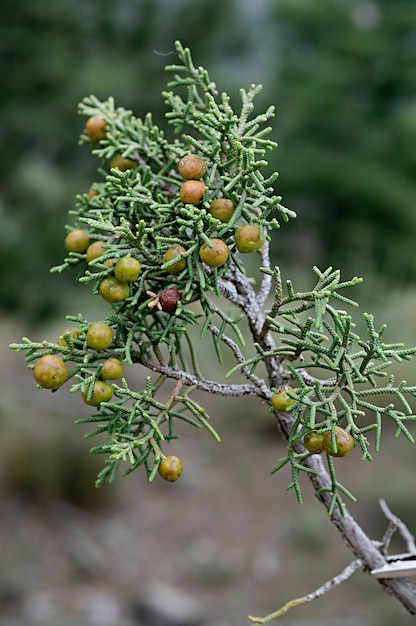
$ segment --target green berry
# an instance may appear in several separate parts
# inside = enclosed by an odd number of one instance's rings
[[[206,170],[206,165],[205,161],[201,158],[194,154],[188,154],[181,158],[178,164],[178,171],[181,176],[186,179],[192,179],[197,180],[201,178],[205,174]]]
[[[33,371],[33,374],[36,381],[41,387],[48,389],[56,389],[64,384],[68,377],[68,371],[65,362],[59,357],[55,355],[44,355],[37,361]]]
[[[136,258],[132,257],[124,257],[119,259],[115,265],[114,270],[114,274],[117,279],[122,282],[135,282],[140,274],[141,268],[140,262]]]
[[[228,258],[229,251],[227,246],[224,241],[216,238],[209,239],[212,244],[212,248],[205,243],[200,247],[199,254],[201,261],[207,265],[211,267],[219,267],[225,264]]]
[[[66,338],[64,337],[66,336],[71,340],[76,340],[82,333],[80,329],[76,328],[71,328],[73,329],[68,329],[62,332],[59,336],[57,342],[60,345],[66,347],[69,345]]]
[[[323,452],[324,446],[323,435],[317,433],[313,431],[308,431],[304,436],[303,442],[306,449],[312,454],[319,454]]]
[[[104,350],[108,348],[111,344],[113,339],[113,332],[110,326],[102,322],[97,322],[91,324],[88,329],[87,334],[87,342],[90,347],[97,350]]]
[[[245,225],[238,228],[235,232],[234,238],[237,250],[241,253],[249,253],[257,250],[261,248],[264,243],[264,239],[260,239],[260,230],[258,226],[252,225]]]
[[[334,430],[335,440],[335,449],[332,445],[332,440],[331,431],[326,432],[323,436],[323,446],[326,452],[330,455],[336,457],[342,457],[346,456],[350,453],[354,446],[354,440],[352,436],[339,426],[335,426]]]
[[[181,460],[176,456],[167,456],[159,463],[158,471],[161,477],[165,480],[169,482],[174,482],[179,479],[183,471],[183,465]]]
[[[100,282],[98,290],[99,294],[103,297],[103,299],[110,303],[117,303],[122,301],[126,299],[130,294],[130,289],[128,283],[119,281],[118,279],[112,276],[107,276]]]
[[[172,247],[165,252],[163,259],[164,263],[174,260],[175,258],[182,257],[186,252],[185,248],[179,245]],[[169,266],[165,268],[168,273],[174,275],[178,274],[183,271],[186,267],[186,259],[180,258],[178,261]]]
[[[89,399],[87,399],[89,386],[87,386],[82,393],[82,396],[84,403],[90,406],[98,406],[102,402],[106,402],[110,400],[113,395],[113,391],[112,386],[105,382],[100,380],[94,381],[93,389],[91,395]]]
[[[296,394],[293,388],[289,386],[281,386],[278,391],[273,393],[271,399],[272,404],[274,409],[278,411],[283,412],[287,411],[289,407],[295,403],[297,400],[290,396],[295,396]]]
[[[65,245],[68,252],[83,253],[86,251],[89,245],[89,237],[88,233],[84,230],[80,229],[75,229],[68,233],[65,239]]]

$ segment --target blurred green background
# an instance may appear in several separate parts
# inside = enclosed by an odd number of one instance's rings
[[[87,147],[76,144],[85,121],[77,116],[77,102],[90,92],[102,98],[113,95],[117,105],[132,109],[139,117],[152,110],[155,122],[163,128],[165,107],[160,93],[166,83],[165,65],[173,61],[175,39],[191,48],[195,64],[206,66],[220,91],[227,91],[238,109],[239,88],[262,82],[259,106],[277,105],[272,136],[280,145],[269,157],[270,169],[281,172],[277,187],[285,205],[298,212],[298,219],[285,226],[273,237],[273,262],[282,266],[284,277],[294,276],[302,284],[311,284],[311,265],[339,267],[345,279],[357,274],[365,278],[364,286],[353,295],[392,327],[388,339],[414,343],[416,258],[413,251],[416,232],[416,2],[410,0],[129,0],[2,0],[0,8],[0,207],[0,263],[4,269],[0,286],[3,356],[1,365],[3,376],[1,420],[3,425],[1,484],[12,516],[21,519],[13,507],[29,501],[36,528],[45,503],[63,501],[84,509],[111,504],[129,514],[132,483],[138,494],[148,487],[135,481],[99,495],[91,488],[97,467],[71,423],[80,414],[75,402],[58,406],[36,390],[18,355],[9,354],[6,345],[26,334],[52,338],[65,327],[64,314],[99,308],[74,282],[75,274],[49,275],[49,268],[62,262],[64,229],[76,193],[87,191],[95,176],[97,164]],[[328,566],[322,573],[322,582],[340,569],[338,538],[325,549],[327,522],[320,512],[298,511],[293,494],[285,495],[283,481],[276,487],[268,482],[252,488],[267,491],[270,510],[259,515],[274,518],[276,501],[283,497],[291,522],[281,520],[279,539],[287,546],[295,577],[305,557],[315,561],[317,547],[328,556]],[[375,483],[363,478],[358,516],[378,532],[383,532],[375,498],[384,494],[411,526],[415,519],[415,506],[406,468],[414,457],[410,445],[397,443],[376,464],[389,472],[381,490],[377,468],[372,468]],[[405,626],[411,620],[370,582],[354,585],[310,611],[320,623],[343,624],[336,607],[364,626],[391,624],[398,615]],[[242,431],[241,456],[254,437],[261,451],[263,480],[278,455],[263,406],[260,432],[248,415],[241,419],[241,405],[212,403],[220,418],[226,416],[225,437],[233,446],[236,424]],[[246,582],[261,612],[271,610],[302,590],[275,566],[286,594],[278,600],[274,580]],[[0,598],[13,598],[24,571],[30,570],[22,544],[17,541],[14,551],[3,553]],[[243,582],[238,578],[224,594],[222,626],[252,606],[242,607]],[[33,615],[24,623],[64,625],[79,623],[61,607],[52,618]],[[198,437],[196,443],[208,467],[213,450]],[[301,612],[283,624],[312,624],[308,615]],[[314,566],[308,564],[311,574],[302,592],[312,591],[316,583]],[[164,489],[157,486],[150,498],[168,498]],[[360,482],[360,470],[348,465],[355,485]],[[192,483],[181,505],[192,507]],[[412,365],[403,376],[416,378]],[[237,482],[236,491],[245,489],[246,481]],[[373,590],[376,606],[366,601]],[[263,594],[252,592],[257,586],[267,590]],[[216,464],[225,456],[216,450]],[[14,587],[7,577],[11,567]],[[74,464],[65,455],[77,456]]]
[[[91,92],[103,98],[113,94],[118,105],[133,109],[138,116],[152,110],[158,123],[163,126],[165,107],[160,92],[167,82],[163,67],[173,60],[173,43],[176,38],[191,48],[196,62],[208,67],[220,90],[228,90],[238,108],[238,88],[254,82],[265,85],[258,105],[277,105],[273,135],[281,147],[270,155],[270,168],[281,173],[278,189],[287,205],[296,210],[301,218],[276,236],[275,262],[339,267],[345,275],[360,274],[387,281],[392,286],[413,284],[416,276],[416,262],[412,246],[416,230],[415,194],[416,190],[416,104],[415,39],[416,5],[409,1],[261,0],[255,3],[238,0],[201,0],[196,3],[155,0],[52,1],[2,0],[0,27],[1,115],[0,207],[2,216],[0,248],[2,266],[8,266],[0,287],[2,309],[37,322],[60,309],[62,289],[51,289],[51,281],[46,278],[49,267],[61,261],[63,227],[76,192],[83,192],[93,180],[96,165],[87,148],[76,145],[84,120],[77,117],[77,102]],[[65,288],[72,282],[72,276],[64,277]]]

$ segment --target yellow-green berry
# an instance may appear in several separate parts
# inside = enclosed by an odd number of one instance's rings
[[[124,257],[119,259],[115,265],[114,270],[114,274],[117,279],[122,282],[135,282],[140,274],[141,268],[140,262],[136,258],[132,257]]]
[[[281,386],[278,391],[273,393],[271,399],[272,404],[274,409],[278,411],[283,412],[287,411],[289,407],[295,403],[297,400],[290,396],[297,396],[293,388],[289,386]]]
[[[164,458],[161,461],[158,468],[158,472],[163,479],[169,482],[174,482],[179,479],[183,471],[183,466],[182,462],[179,457],[171,455]]]

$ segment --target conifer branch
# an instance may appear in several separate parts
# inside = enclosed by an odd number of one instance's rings
[[[214,395],[227,396],[257,395],[264,398],[265,388],[260,384],[223,384],[216,381],[203,379],[202,380],[191,374],[165,365],[156,363],[152,361],[145,360],[141,362],[144,366],[152,371],[162,374],[168,378],[176,380],[180,380],[185,384]]]
[[[359,305],[344,293],[363,279],[342,280],[339,270],[313,268],[315,285],[309,290],[297,291],[290,279],[283,282],[280,267],[270,267],[269,244],[274,232],[296,216],[274,191],[277,174],[265,175],[266,154],[277,146],[268,136],[274,107],[255,113],[255,100],[261,85],[240,89],[240,101],[235,111],[228,94],[219,92],[205,69],[194,64],[189,50],[176,42],[177,62],[167,67],[171,77],[163,96],[168,108],[166,116],[177,136],[170,142],[148,113],[142,120],[113,102],[88,96],[79,104],[79,113],[89,118],[80,139],[99,161],[98,173],[101,177],[87,194],[79,194],[70,213],[74,225],[66,227],[66,257],[51,271],[59,273],[78,267],[77,280],[112,305],[104,323],[110,341],[98,342],[90,335],[93,324],[80,315],[66,317],[76,326],[65,331],[56,341],[35,342],[25,338],[9,347],[23,352],[39,386],[55,391],[67,381],[72,393],[79,393],[86,404],[94,406],[94,412],[76,422],[92,426],[86,436],[107,435],[105,442],[92,448],[93,453],[107,455],[104,466],[97,478],[97,486],[113,481],[124,463],[126,476],[142,466],[150,482],[163,467],[165,444],[177,438],[177,420],[206,430],[216,441],[220,440],[204,408],[194,399],[194,390],[227,397],[252,395],[268,403],[287,445],[287,454],[277,461],[272,473],[290,465],[291,479],[289,487],[302,502],[300,476],[308,475],[316,495],[357,559],[337,577],[305,597],[292,601],[257,623],[266,623],[294,606],[317,598],[360,567],[370,571],[387,560],[351,516],[343,500],[355,497],[338,479],[338,431],[342,429],[350,451],[355,444],[364,460],[372,460],[366,433],[375,432],[375,451],[379,449],[384,418],[394,421],[398,434],[415,442],[407,424],[416,419],[413,413],[416,386],[396,381],[387,371],[394,362],[411,361],[416,349],[384,342],[386,326],[377,327],[372,314],[364,313],[365,333],[361,337],[350,311]],[[206,379],[198,359],[199,346],[209,334],[213,339],[216,358],[222,366],[222,346],[226,346],[235,362],[225,378],[240,373],[248,382],[236,384]],[[131,388],[122,374],[109,378],[105,368],[109,360],[145,367],[150,373],[141,389]],[[378,580],[386,590],[396,596],[409,612],[416,613],[416,591],[406,580]],[[247,251],[260,260],[262,279],[258,288],[247,275],[244,260]],[[227,217],[212,210],[215,200],[227,200],[233,211]],[[180,170],[188,156],[202,168],[199,173]],[[309,449],[306,437],[313,433],[323,445],[321,450]],[[287,393],[286,406],[275,402],[280,391]],[[92,118],[99,127],[99,134],[94,136],[88,124]],[[197,197],[182,190],[189,181]],[[261,377],[256,370],[260,364],[266,369]],[[199,339],[189,329],[198,326]],[[249,333],[241,331],[244,319]]]

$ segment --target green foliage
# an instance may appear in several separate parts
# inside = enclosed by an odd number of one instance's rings
[[[333,440],[335,427],[343,423],[362,451],[362,460],[374,460],[369,450],[371,445],[365,434],[375,430],[375,452],[379,451],[383,417],[392,420],[397,428],[396,436],[403,434],[412,444],[415,440],[404,422],[416,419],[407,397],[416,398],[416,386],[408,386],[404,380],[395,386],[394,375],[390,375],[386,385],[380,385],[377,379],[385,377],[393,361],[410,360],[416,352],[416,348],[407,349],[401,344],[387,344],[382,341],[386,326],[376,330],[372,314],[364,314],[368,336],[367,341],[355,333],[352,318],[345,310],[333,308],[331,298],[346,305],[358,306],[355,302],[340,294],[340,290],[362,281],[357,278],[344,283],[340,283],[340,273],[329,268],[324,273],[315,268],[318,279],[313,291],[304,293],[295,292],[291,282],[287,280],[287,295],[283,297],[279,270],[273,273],[276,283],[276,299],[270,315],[266,318],[265,327],[280,336],[276,348],[267,353],[259,349],[259,355],[244,364],[253,366],[271,356],[288,360],[287,369],[299,385],[296,390],[296,402],[289,409],[294,418],[288,443],[288,454],[278,462],[274,472],[291,462],[293,479],[289,487],[295,490],[299,501],[302,501],[299,480],[299,473],[312,471],[302,463],[310,455],[303,450],[298,453],[297,445],[309,431],[319,434],[330,432]],[[339,492],[355,498],[337,481],[332,458],[327,455],[332,482],[330,490],[333,496],[330,512],[336,504],[343,507]],[[308,311],[315,315],[301,316]],[[386,397],[384,406],[379,400]]]
[[[80,127],[76,115],[76,104],[87,93],[92,92],[103,98],[110,92],[127,107],[162,112],[163,104],[160,94],[164,81],[162,70],[166,54],[172,54],[175,37],[188,38],[191,32],[200,51],[211,38],[210,47],[219,58],[230,47],[237,48],[237,41],[242,39],[241,27],[232,20],[232,3],[226,8],[221,0],[201,0],[197,8],[188,0],[179,4],[148,0],[129,2],[92,0],[87,4],[81,0],[44,0],[40,2],[3,0],[1,8],[0,33],[0,71],[2,76],[0,105],[2,150],[0,154],[0,208],[3,226],[0,235],[0,262],[8,266],[0,288],[1,310],[18,312],[30,324],[41,324],[63,310],[67,303],[62,293],[70,292],[73,279],[69,274],[60,279],[61,289],[48,288],[45,279],[50,266],[58,263],[62,253],[62,243],[54,234],[65,222],[65,217],[77,191],[88,188],[96,168],[89,154],[80,152],[74,138]],[[30,256],[21,253],[28,249],[32,250]]]
[[[87,194],[78,196],[76,208],[69,213],[74,216],[75,227],[87,227],[91,239],[106,242],[106,253],[86,265],[85,254],[70,252],[62,265],[51,270],[59,273],[80,265],[78,281],[92,284],[96,293],[103,278],[112,274],[112,268],[104,265],[106,260],[131,256],[140,258],[142,270],[127,299],[113,307],[115,313],[106,321],[116,327],[116,338],[110,352],[85,351],[85,334],[89,322],[78,318],[67,318],[78,323],[82,332],[66,349],[56,345],[25,343],[29,361],[35,360],[43,352],[62,352],[65,358],[76,363],[71,373],[78,381],[72,388],[74,392],[92,385],[99,378],[101,358],[112,354],[129,363],[150,363],[154,359],[163,367],[188,369],[186,351],[190,354],[192,375],[199,377],[199,368],[187,326],[199,321],[200,316],[185,306],[196,301],[200,302],[203,318],[202,335],[218,317],[220,325],[219,340],[228,325],[241,340],[241,333],[237,325],[242,316],[231,316],[214,302],[210,294],[220,295],[220,280],[226,275],[227,267],[209,269],[199,260],[199,247],[215,235],[231,246],[237,219],[256,224],[262,229],[280,227],[277,218],[267,219],[271,212],[277,212],[285,222],[295,214],[282,206],[272,187],[276,175],[265,178],[260,171],[268,163],[261,157],[276,144],[264,137],[270,129],[264,125],[273,113],[273,109],[252,118],[253,100],[259,89],[253,86],[247,91],[241,90],[242,107],[239,115],[235,114],[225,93],[216,103],[216,90],[206,71],[194,67],[189,52],[178,45],[178,57],[183,64],[166,68],[175,74],[164,97],[172,109],[167,116],[176,129],[183,125],[189,126],[194,134],[184,134],[182,141],[168,142],[149,114],[142,120],[123,108],[115,108],[112,98],[102,103],[91,95],[80,104],[80,113],[88,116],[101,115],[107,123],[106,138],[91,150],[101,161],[105,182],[96,185],[98,194],[90,199]],[[115,442],[93,450],[111,453],[111,462],[99,480],[112,479],[121,458],[128,458],[132,469],[145,462],[150,480],[154,477],[161,454],[159,443],[174,437],[174,417],[185,419],[196,425],[202,424],[210,429],[203,410],[186,394],[176,395],[165,405],[155,400],[150,382],[143,392],[131,392],[125,384],[120,387],[113,385],[117,401],[104,403],[98,419],[106,422],[91,434],[107,431]],[[177,172],[177,161],[193,147],[207,160],[209,172],[203,205],[208,209],[212,199],[224,194],[234,200],[237,208],[232,218],[226,225],[210,215],[208,210],[182,203],[177,194],[183,181]],[[174,315],[167,315],[150,307],[153,297],[146,293],[156,293],[172,284],[172,277],[166,270],[175,260],[163,263],[164,253],[175,244],[185,247],[186,268],[175,278],[175,286],[183,296]],[[116,154],[133,159],[138,166],[124,172],[106,168]],[[243,271],[239,261],[231,251],[231,261]],[[169,432],[164,435],[159,427],[166,422]],[[183,417],[182,410],[187,409],[193,417]],[[156,391],[162,383],[163,377],[155,385]],[[133,407],[124,406],[133,399]],[[89,141],[84,134],[81,142]]]
[[[103,361],[113,356],[130,365],[141,364],[157,376],[149,376],[142,390],[131,389],[125,379],[113,386],[114,398],[101,404],[91,416],[77,420],[94,428],[86,436],[106,435],[107,441],[91,449],[109,456],[96,484],[113,481],[122,461],[128,465],[125,475],[144,465],[149,481],[155,477],[167,443],[177,437],[177,419],[198,427],[204,427],[219,441],[206,413],[191,395],[198,389],[221,395],[255,395],[269,403],[275,387],[289,380],[297,382],[296,401],[285,414],[277,414],[281,422],[289,420],[288,454],[278,462],[275,471],[290,462],[293,488],[301,502],[299,475],[317,473],[307,465],[311,455],[301,446],[304,434],[311,430],[334,437],[334,427],[342,425],[361,448],[363,459],[372,460],[366,434],[374,430],[378,449],[383,418],[393,419],[398,431],[414,441],[405,423],[416,418],[406,397],[415,397],[416,388],[390,378],[384,387],[377,384],[393,360],[409,360],[416,350],[382,342],[385,326],[377,332],[372,316],[365,314],[368,339],[362,339],[355,331],[351,315],[333,305],[351,307],[356,303],[342,293],[362,280],[341,281],[339,271],[314,269],[318,280],[310,292],[296,292],[289,280],[284,294],[279,269],[269,267],[269,233],[296,216],[284,206],[273,188],[278,174],[265,175],[265,155],[277,145],[267,137],[273,107],[255,115],[253,102],[261,87],[240,90],[241,105],[236,113],[227,94],[219,94],[206,69],[194,65],[189,50],[176,43],[177,63],[166,67],[172,77],[163,96],[168,108],[166,116],[176,133],[171,141],[148,114],[142,119],[108,99],[104,101],[89,95],[79,106],[80,114],[88,117],[98,115],[106,121],[106,137],[90,148],[99,161],[100,180],[95,185],[96,195],[80,194],[71,213],[75,227],[87,230],[91,241],[104,241],[104,254],[87,263],[85,253],[69,252],[62,264],[51,270],[58,274],[77,267],[77,279],[98,294],[101,281],[113,274],[113,261],[128,256],[140,261],[141,271],[136,281],[129,283],[128,296],[113,304],[106,322],[114,331],[113,343],[105,350],[94,350],[87,344],[88,321],[81,316],[67,316],[80,332],[65,335],[66,345],[25,340],[10,347],[25,351],[30,368],[42,354],[61,354],[73,379],[71,393],[83,392],[88,400],[95,382],[99,380]],[[211,333],[221,363],[220,344],[229,348],[237,364],[227,376],[242,373],[247,383],[231,384],[206,379],[197,359],[200,343],[189,330],[199,324],[201,338]],[[260,249],[263,277],[256,291],[235,248],[234,232],[242,224],[256,225],[265,244]],[[176,167],[180,158],[192,150],[207,162],[204,197],[198,206],[182,202],[178,193],[183,181]],[[221,239],[229,249],[228,261],[219,267],[209,267],[200,260],[199,249],[204,244],[210,246],[213,238]],[[223,196],[232,200],[236,208],[230,220],[225,223],[210,215],[211,200]],[[332,506],[343,507],[341,495],[352,495],[337,480],[334,461],[327,453],[331,481]],[[175,311],[162,311],[154,303],[161,291],[173,286],[181,295]],[[258,354],[247,359],[240,323],[246,319]],[[130,167],[123,172],[110,165],[115,155],[130,159]],[[186,252],[167,261],[164,254],[173,246],[181,246]],[[168,272],[169,267],[183,259],[187,262],[177,274]],[[267,376],[264,380],[255,372],[258,364],[265,364]],[[273,296],[269,314],[263,312],[272,286]],[[377,401],[385,394],[388,398],[384,406]],[[80,143],[91,143],[84,132]]]

